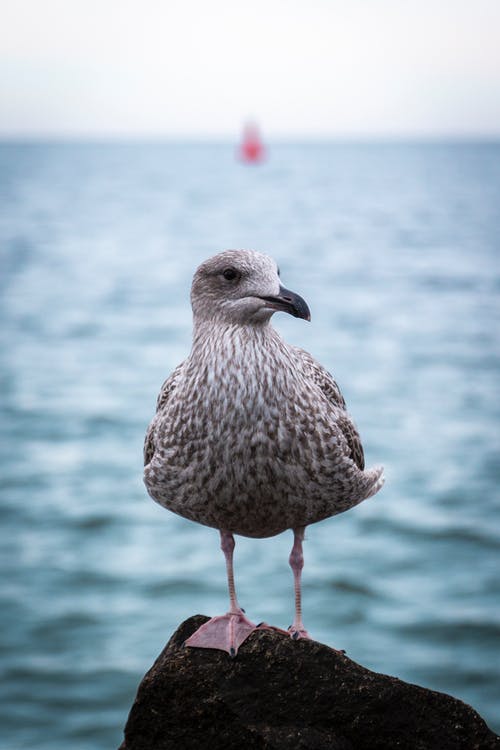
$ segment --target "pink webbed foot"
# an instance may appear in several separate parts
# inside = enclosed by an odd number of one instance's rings
[[[293,640],[305,639],[312,640],[312,639],[307,630],[302,627],[298,627],[292,624],[288,629],[288,633]],[[345,650],[340,650],[331,648],[332,650],[341,655],[345,655]]]
[[[293,625],[288,629],[288,633],[292,639],[296,640],[301,639],[307,639],[312,640],[307,630],[302,627],[298,627]]]
[[[201,626],[198,630],[185,641],[185,645],[189,647],[208,648],[226,651],[231,657],[235,657],[240,646],[253,631],[264,626],[257,626],[253,623],[241,612],[229,612],[224,615],[212,618]]]

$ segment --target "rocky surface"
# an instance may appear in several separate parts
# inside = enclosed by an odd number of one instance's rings
[[[191,649],[183,646],[184,641],[208,618],[195,615],[180,626],[141,683],[125,729],[125,739],[119,750],[257,750],[393,750],[500,750],[500,739],[490,731],[483,720],[472,708],[455,698],[367,670],[340,653],[315,641],[294,641],[284,634],[273,631],[254,632],[240,649],[237,658],[231,659],[226,653],[205,649]]]

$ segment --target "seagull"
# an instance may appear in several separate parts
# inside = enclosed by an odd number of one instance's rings
[[[258,626],[248,619],[237,601],[233,570],[234,534],[254,538],[269,538],[291,528],[295,537],[289,560],[294,579],[295,617],[288,631],[293,639],[310,638],[302,620],[301,582],[304,530],[309,525],[346,511],[378,492],[384,482],[382,466],[365,470],[362,443],[339,388],[332,376],[306,350],[287,344],[271,324],[271,318],[278,310],[310,322],[310,311],[304,299],[281,285],[279,268],[271,257],[252,250],[226,250],[206,260],[197,268],[192,282],[193,340],[190,354],[165,381],[158,396],[156,412],[147,430],[144,448],[144,480],[149,495],[162,506],[187,519],[219,530],[226,563],[229,594],[229,611],[206,622],[186,642],[186,646],[226,650],[233,658],[244,641]]]

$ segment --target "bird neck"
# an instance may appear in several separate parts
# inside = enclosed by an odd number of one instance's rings
[[[194,324],[192,356],[205,359],[224,354],[224,361],[231,361],[231,357],[239,358],[273,346],[285,344],[280,335],[268,321],[257,325],[253,324],[244,325],[213,321],[209,323],[205,321],[200,325]]]
[[[240,408],[241,404],[254,404],[255,409],[268,408],[269,400],[279,401],[292,388],[292,380],[296,375],[296,365],[293,351],[271,325],[249,326],[222,324],[215,324],[195,328],[192,350],[185,364],[186,383],[192,383],[196,392],[203,391],[207,403],[217,404],[227,388],[231,388],[234,398],[234,409]],[[254,400],[248,401],[251,396]]]

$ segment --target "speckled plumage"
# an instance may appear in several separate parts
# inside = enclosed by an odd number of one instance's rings
[[[270,537],[290,528],[297,529],[342,512],[376,493],[383,484],[382,467],[365,470],[363,451],[357,430],[346,410],[344,399],[332,376],[307,352],[287,344],[269,322],[278,305],[277,300],[283,291],[273,259],[252,251],[226,251],[203,263],[194,276],[192,291],[194,330],[192,352],[165,382],[158,397],[157,411],[147,431],[144,454],[146,488],[158,503],[186,518],[230,533],[251,537]],[[227,280],[223,274],[230,268],[240,277]]]

